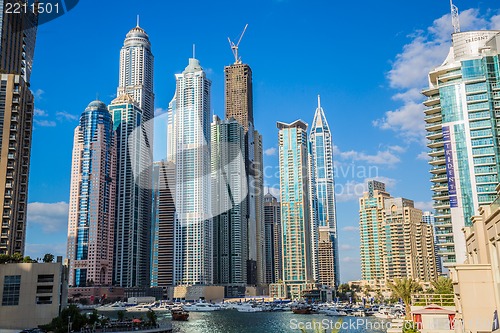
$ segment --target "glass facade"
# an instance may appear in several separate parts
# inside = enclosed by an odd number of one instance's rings
[[[475,32],[465,32],[452,35],[454,48],[445,66],[436,68],[429,73],[430,87],[423,92],[428,98],[425,102],[426,126],[432,178],[431,176],[435,213],[435,224],[438,252],[442,258],[445,266],[463,262],[465,258],[465,241],[461,229],[472,224],[471,217],[476,214],[479,206],[491,203],[495,197],[494,187],[499,183],[500,158],[498,143],[500,136],[497,126],[500,116],[499,51],[494,43],[490,43],[490,38],[484,38],[482,43],[471,45],[466,50],[460,49]],[[482,34],[493,37],[497,33],[485,30]],[[443,128],[448,129],[443,140]],[[488,52],[480,51],[484,47],[489,48]]]

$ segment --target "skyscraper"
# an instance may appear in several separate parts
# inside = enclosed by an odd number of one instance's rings
[[[309,288],[308,284],[313,282],[311,231],[309,197],[309,163],[307,129],[307,124],[300,120],[298,120],[290,124],[278,122],[277,126],[279,130],[279,154],[281,213],[282,253],[283,281],[286,286],[288,296],[294,299],[301,298],[301,292]]]
[[[422,219],[424,223],[431,225],[434,233],[434,243],[436,258],[436,266],[438,275],[440,275],[443,273],[442,262],[441,257],[437,254],[439,253],[438,242],[438,238],[436,232],[437,229],[435,223],[435,217],[433,213],[428,211],[424,211]]]
[[[386,191],[384,183],[373,180],[368,182],[368,191],[363,194],[363,197],[359,199],[360,205],[360,221],[359,225],[360,229],[360,247],[361,267],[362,279],[366,280],[385,279],[383,260],[383,249],[381,245],[384,236],[382,223],[383,221],[384,199],[391,197]]]
[[[0,73],[0,144],[0,206],[2,213],[2,220],[0,230],[0,254],[7,254],[11,255],[15,253],[24,254],[26,231],[26,220],[28,200],[28,182],[33,122],[34,104],[34,97],[29,88],[37,29],[37,16],[28,9],[28,13],[10,14],[5,13],[5,1],[0,1]]]
[[[109,107],[109,111],[113,119],[113,127],[116,132],[117,162],[115,237],[114,281],[117,285],[125,287],[144,286],[150,285],[151,218],[151,196],[150,186],[141,186],[146,184],[150,173],[138,171],[148,169],[150,162],[149,150],[146,143],[137,132],[144,133],[143,113],[138,104],[130,95],[124,94],[114,99]]]
[[[145,123],[154,117],[154,103],[153,80],[154,58],[151,49],[151,45],[148,34],[139,26],[139,22],[137,22],[137,26],[130,30],[127,35],[120,53],[119,86],[117,92],[117,97],[128,93],[138,104],[139,108],[143,111],[144,123]]]
[[[259,284],[263,282],[265,277],[265,255],[263,209],[263,160],[262,137],[254,128],[253,109],[252,69],[246,64],[242,64],[240,59],[235,55],[235,63],[225,67],[225,115],[226,119],[234,119],[244,127],[245,133],[245,143],[246,171],[248,178],[248,195],[246,199],[247,210],[246,208],[248,228],[247,249],[248,256],[247,267],[247,283],[251,285]]]
[[[174,247],[174,285],[212,284],[213,278],[213,232],[211,204],[211,180],[210,176],[211,168],[210,143],[210,90],[211,84],[197,59],[190,58],[188,65],[181,74],[176,74],[176,90],[174,100],[171,104],[172,108],[169,112],[169,124],[174,124],[175,128],[170,132],[175,136],[169,139],[169,147],[174,148],[174,153],[168,153],[171,162],[175,164],[175,198]]]
[[[157,231],[158,229],[158,262],[157,267],[158,273],[158,286],[162,287],[173,286],[174,284],[173,276],[174,272],[174,231],[175,209],[174,199],[175,197],[175,175],[176,169],[173,163],[162,161],[160,165],[158,189],[158,216],[157,220],[158,224]]]
[[[94,285],[112,285],[115,206],[116,180],[116,157],[115,142],[112,119],[105,104],[99,101],[92,101],[81,115],[79,124],[74,131],[74,136],[68,228],[68,241],[67,256],[69,260],[69,286],[82,287]]]
[[[160,183],[160,174],[163,161],[158,161],[154,162],[152,172],[152,189],[151,193],[152,197],[151,214],[151,229],[152,233],[151,238],[151,253],[150,257],[151,269],[150,277],[151,281],[151,287],[158,287],[158,265],[159,221],[159,205]]]
[[[429,88],[422,93],[429,98],[425,101],[425,118],[430,160],[429,160],[435,212],[435,221],[439,252],[445,266],[463,263],[466,258],[465,240],[462,230],[465,226],[471,226],[471,218],[481,205],[489,205],[495,198],[495,188],[500,180],[499,132],[497,123],[500,118],[500,31],[472,31],[468,32],[457,32],[452,35],[452,46],[448,55],[443,64],[429,72]]]
[[[310,144],[310,155],[311,165],[310,172],[312,172],[311,181],[311,185],[314,189],[310,192],[313,196],[311,210],[315,210],[313,216],[314,234],[318,236],[313,238],[314,242],[313,255],[313,262],[323,270],[317,269],[319,283],[334,287],[338,286],[340,281],[339,268],[337,231],[335,199],[334,169],[333,158],[333,149],[330,129],[318,96],[318,105],[311,128],[309,140]],[[323,234],[328,228],[330,235],[331,246],[327,246],[325,235],[322,238],[322,254],[321,258],[317,257],[319,246],[319,228],[322,228]],[[322,270],[328,275],[326,279],[321,276]],[[324,252],[331,248],[331,255]],[[333,279],[330,278],[330,272],[333,272]],[[319,260],[326,260],[320,263]],[[333,257],[333,261],[329,260]]]
[[[227,286],[226,296],[231,296],[231,290],[235,290],[235,296],[242,294],[236,287],[245,287],[247,280],[247,225],[246,212],[247,208],[245,198],[247,194],[247,181],[245,169],[245,136],[243,126],[233,119],[223,120],[214,115],[211,129],[212,211],[220,214],[214,216],[213,220],[214,232],[214,283]]]
[[[264,197],[264,213],[265,235],[265,252],[266,256],[265,260],[266,266],[266,276],[265,283],[269,284],[277,282],[282,279],[282,251],[281,228],[281,209],[280,204],[276,198],[271,193],[267,193]]]
[[[360,200],[360,246],[362,276],[363,280],[391,280],[397,278],[410,278],[425,281],[431,281],[437,278],[436,262],[435,258],[433,232],[432,227],[422,220],[422,211],[414,207],[413,201],[403,198],[393,198],[385,190],[385,184],[373,180],[368,182],[368,189]]]

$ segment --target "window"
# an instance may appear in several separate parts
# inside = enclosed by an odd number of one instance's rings
[[[5,276],[3,291],[2,302],[2,306],[11,306],[18,305],[19,303],[20,287],[21,277],[19,274],[14,276]]]
[[[52,304],[52,296],[37,296],[36,299],[36,304]]]
[[[43,283],[54,282],[54,275],[52,274],[47,274],[45,275],[38,275],[38,283]]]

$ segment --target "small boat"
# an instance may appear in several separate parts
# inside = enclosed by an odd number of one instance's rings
[[[298,306],[292,308],[292,312],[295,314],[310,314],[317,313],[316,309],[315,311],[311,306]]]
[[[335,308],[329,308],[322,311],[325,315],[330,316],[345,316],[348,314],[344,311],[340,311]]]
[[[182,307],[175,307],[171,309],[172,320],[181,321],[187,321],[189,317],[189,312],[185,311]]]
[[[161,304],[156,303],[155,305],[150,308],[155,312],[166,312],[170,311],[170,307],[165,303],[159,303]]]

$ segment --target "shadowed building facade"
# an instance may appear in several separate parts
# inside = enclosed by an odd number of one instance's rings
[[[37,28],[37,16],[31,12],[28,5],[28,12],[23,14],[5,13],[6,4],[13,1],[0,1],[0,164],[0,208],[2,212],[2,217],[0,229],[0,254],[7,254],[11,255],[15,253],[24,254],[26,231],[26,220],[28,200],[28,184],[34,110],[34,97],[29,88],[34,53]],[[27,3],[27,1],[18,1],[22,3]]]

